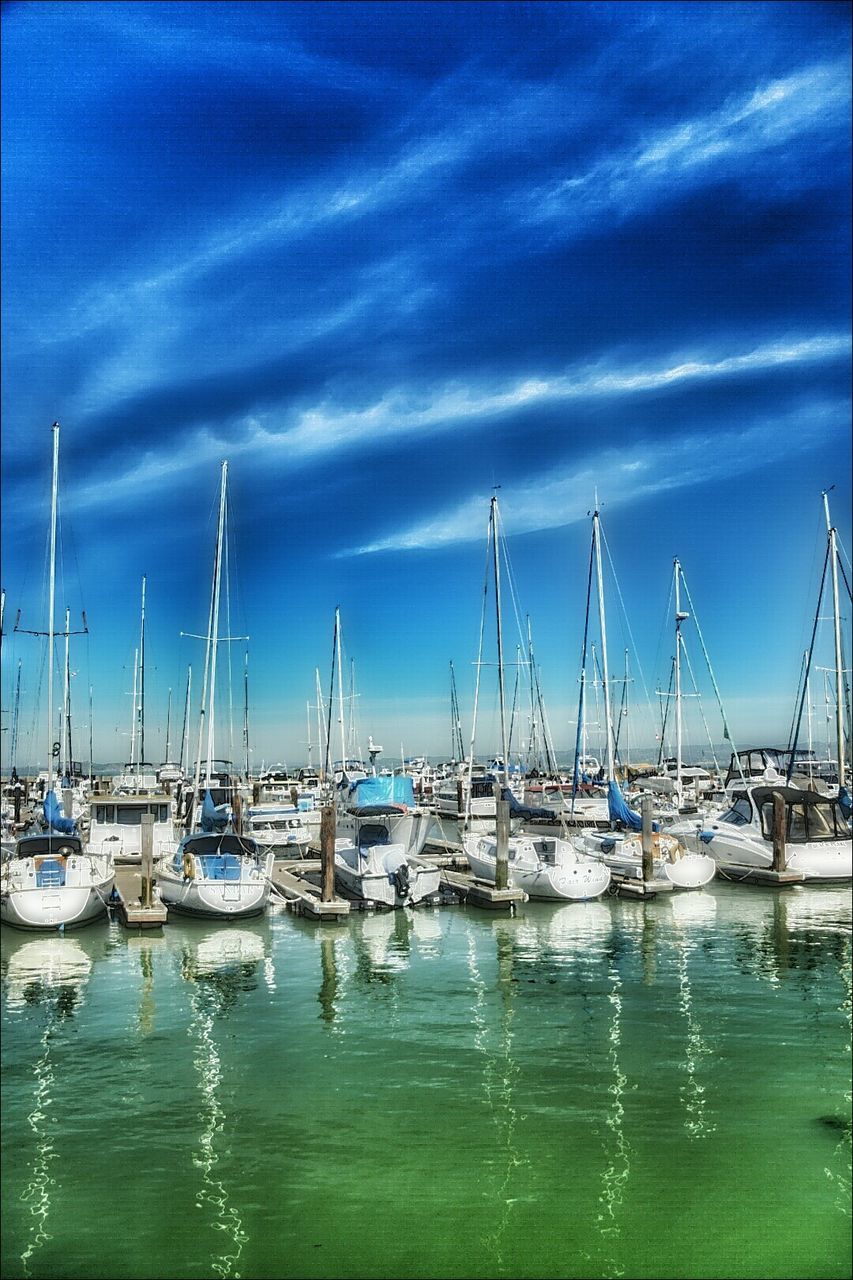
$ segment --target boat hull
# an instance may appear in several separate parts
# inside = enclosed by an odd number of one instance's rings
[[[16,928],[35,931],[77,927],[108,915],[107,901],[114,885],[114,875],[97,884],[42,889],[37,887],[5,891],[0,896],[0,921]]]
[[[529,867],[518,857],[509,859],[508,870],[509,885],[523,890],[531,899],[544,900],[585,901],[599,897],[608,889],[611,879],[611,871],[598,859],[581,856],[566,846],[560,858],[553,863],[532,859]],[[464,838],[463,848],[474,876],[494,884],[496,876],[496,860],[492,852],[495,842],[472,836]]]
[[[186,878],[171,865],[161,865],[157,877],[161,900],[170,910],[189,915],[208,918],[227,919],[247,918],[261,914],[266,908],[269,898],[274,857],[272,853],[267,853],[260,868],[243,869],[239,879],[210,879],[198,874]]]

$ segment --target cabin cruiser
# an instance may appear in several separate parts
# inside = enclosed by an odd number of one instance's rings
[[[278,856],[286,855],[304,857],[315,837],[319,838],[319,827],[320,813],[316,810],[316,825],[308,820],[314,816],[311,811],[303,811],[298,806],[269,804],[249,807],[246,816],[248,833],[265,851],[272,850]]]
[[[412,778],[407,775],[370,776],[354,779],[346,789],[340,789],[336,822],[337,834],[357,846],[363,843],[361,832],[362,826],[372,826],[379,820],[386,831],[388,842],[401,844],[407,857],[420,857],[432,823],[432,811],[416,804]]]
[[[361,899],[392,907],[413,906],[438,891],[441,877],[440,868],[425,859],[407,854],[404,844],[390,840],[388,827],[378,819],[362,825],[356,840],[345,837],[335,839],[335,876],[344,889]]]
[[[144,762],[136,763],[130,762],[124,764],[122,772],[113,778],[113,794],[141,794],[156,793],[161,790],[161,784],[158,778],[158,772],[152,764]]]
[[[806,881],[850,881],[853,868],[853,844],[849,817],[842,798],[781,784],[770,785],[763,780],[758,784],[738,786],[732,790],[728,807],[714,815],[706,815],[700,820],[686,818],[667,826],[668,833],[678,838],[690,851],[708,853],[723,874],[730,873],[733,879],[750,867],[771,869],[773,861],[774,794],[780,794],[785,804],[785,852],[787,870],[802,872]]]
[[[169,856],[177,848],[178,836],[175,827],[170,797],[164,793],[128,793],[93,798],[90,804],[88,843],[89,850],[94,853],[110,853],[115,863],[140,863],[142,850],[141,843],[143,817],[150,816],[152,820],[153,846],[152,852],[155,859]]]

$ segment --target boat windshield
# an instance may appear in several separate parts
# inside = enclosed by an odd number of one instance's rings
[[[751,820],[751,806],[748,799],[744,794],[736,797],[731,807],[719,817],[719,821],[738,826],[747,825]]]
[[[837,805],[830,800],[814,803],[786,803],[787,817],[786,840],[791,843],[808,843],[840,840],[849,836],[847,825]],[[773,802],[764,802],[761,811],[762,831],[765,838],[773,839]]]

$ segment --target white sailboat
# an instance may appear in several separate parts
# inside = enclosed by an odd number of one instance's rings
[[[613,831],[590,830],[579,833],[573,839],[574,846],[580,851],[599,857],[615,873],[623,877],[643,879],[642,841],[639,834],[640,816],[628,807],[616,780],[608,669],[605,608],[600,543],[600,517],[597,502],[592,519],[592,551],[595,563],[601,648],[609,811]],[[700,850],[687,851],[674,834],[655,836],[652,864],[654,880],[666,881],[681,889],[697,889],[710,882],[716,873],[715,862]],[[683,800],[681,717],[681,624],[689,616],[681,611],[679,591],[680,563],[675,559],[675,624],[676,656],[675,660],[677,756],[675,790],[679,805]]]
[[[359,898],[393,907],[413,905],[438,891],[440,881],[440,869],[420,856],[432,816],[428,810],[415,805],[411,778],[381,778],[357,771],[361,775],[350,781],[346,771],[347,755],[344,734],[340,614],[336,607],[326,740],[325,777],[330,777],[331,719],[336,675],[337,681],[342,768],[336,809],[335,877],[347,891]],[[377,793],[374,803],[358,804],[358,789],[372,785]],[[408,782],[408,797],[412,803],[395,800],[395,787]]]
[[[522,833],[508,836],[509,885],[522,889],[530,898],[582,900],[598,897],[606,891],[612,875],[606,866],[573,847],[569,841],[550,836],[530,836]],[[502,795],[508,791],[507,763],[508,759],[503,670],[503,650],[500,585],[500,566],[497,498],[493,496],[490,502],[490,515],[487,539],[487,554],[491,548],[494,585],[501,736],[500,784]],[[466,831],[462,839],[462,847],[474,875],[491,883],[496,883],[497,834]],[[471,777],[482,652],[478,658],[473,728],[469,768],[469,797]]]
[[[187,914],[217,918],[236,918],[258,915],[268,903],[274,858],[273,850],[262,851],[255,840],[225,828],[232,819],[233,809],[227,804],[217,806],[212,791],[213,784],[216,668],[221,580],[225,534],[227,461],[222,464],[218,525],[214,563],[193,798],[194,804],[190,811],[200,826],[183,837],[173,855],[159,860],[157,876],[162,900],[168,907]],[[206,714],[208,731],[204,791],[201,785],[203,727]]]
[[[110,853],[89,853],[76,832],[75,819],[62,815],[54,788],[53,699],[53,663],[59,440],[59,424],[54,422],[51,513],[48,624],[48,766],[44,804],[45,831],[31,831],[19,836],[12,848],[4,847],[0,875],[0,920],[20,928],[35,930],[51,930],[84,924],[107,914],[107,901],[113,888],[115,873]]]

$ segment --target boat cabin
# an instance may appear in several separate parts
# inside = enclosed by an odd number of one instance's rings
[[[720,823],[728,823],[735,826],[760,825],[761,835],[765,840],[772,841],[774,821],[774,794],[780,794],[786,804],[785,835],[787,843],[800,844],[850,839],[850,826],[836,798],[791,787],[755,787],[751,792],[739,791],[733,793],[731,807],[716,820]]]
[[[124,858],[138,860],[141,856],[142,816],[150,816],[153,820],[153,853],[159,857],[165,850],[164,846],[174,846],[175,840],[171,801],[167,795],[160,793],[137,792],[98,798],[90,804],[89,846],[93,853],[111,853],[116,860]]]

